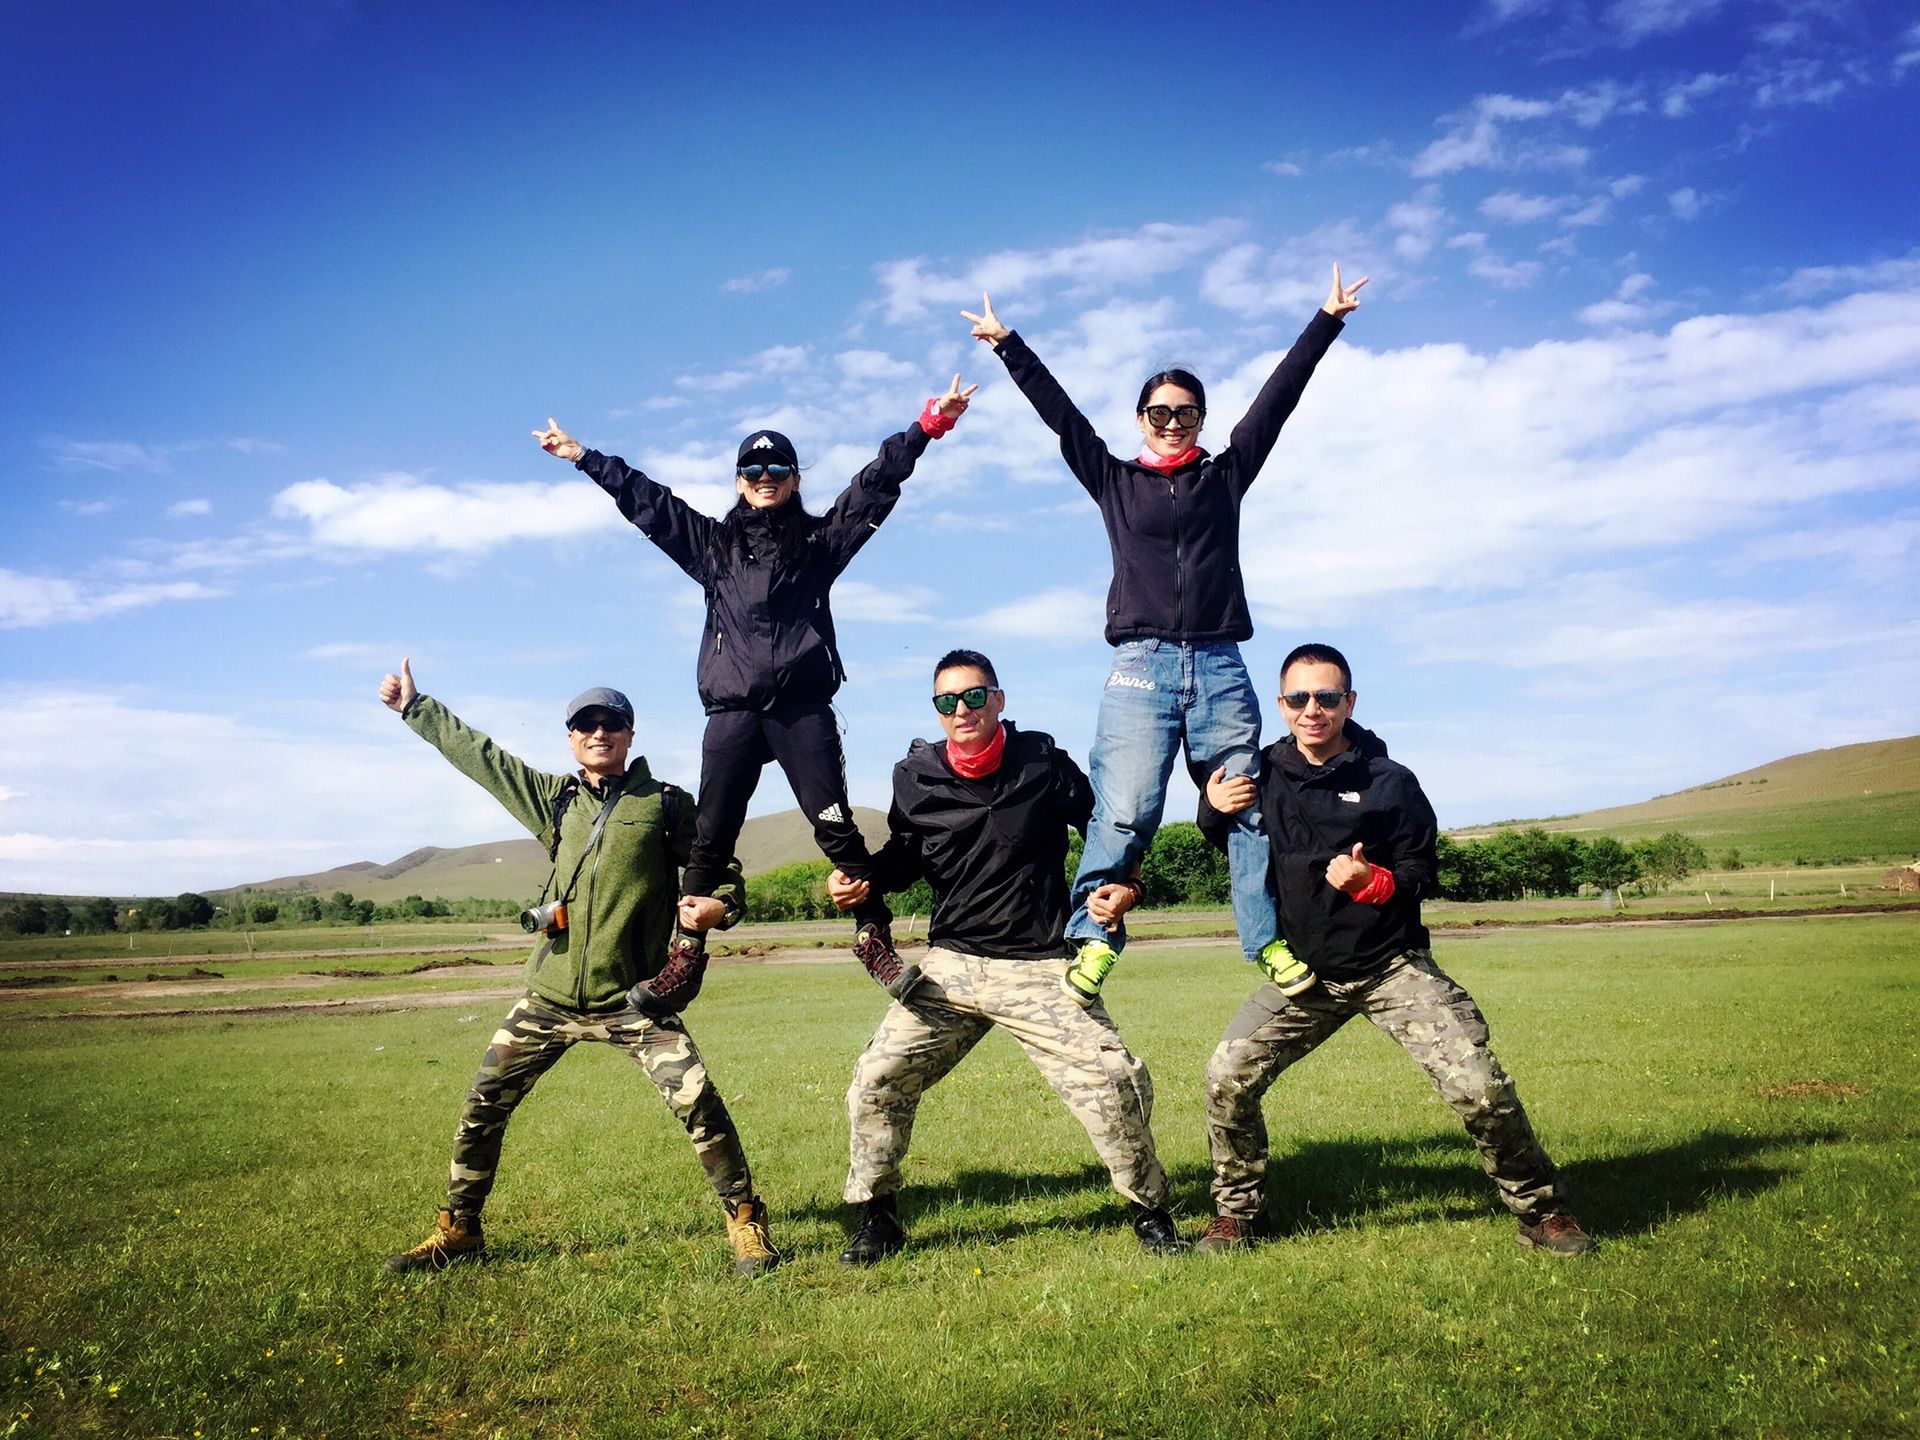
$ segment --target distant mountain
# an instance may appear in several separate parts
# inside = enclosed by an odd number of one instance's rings
[[[1920,855],[1920,735],[1803,753],[1648,801],[1568,816],[1513,820],[1449,831],[1455,839],[1474,839],[1497,831],[1538,825],[1550,831],[1586,835],[1609,835],[1627,842],[1676,830],[1689,834],[1717,857],[1725,849],[1740,849],[1744,862],[1910,860]]]
[[[311,874],[278,877],[206,893],[216,895],[244,889],[260,891],[311,891],[324,895],[342,891],[382,904],[412,895],[449,900],[464,898],[523,899],[536,895],[548,874],[549,862],[544,848],[529,838],[453,848],[421,847],[385,865],[369,861],[354,862]],[[798,809],[747,821],[737,848],[747,874],[753,875],[793,862],[820,858],[809,823]],[[854,817],[873,845],[883,842],[886,834],[885,814],[869,807],[855,807]]]

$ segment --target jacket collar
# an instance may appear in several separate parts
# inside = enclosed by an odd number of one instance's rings
[[[633,788],[637,784],[645,784],[653,779],[645,756],[635,756],[630,758],[629,766],[621,780],[620,787],[623,791]],[[603,793],[587,776],[584,770],[576,770],[575,775],[580,781],[582,786],[590,795],[599,796]]]
[[[1296,776],[1309,777],[1327,774],[1366,760],[1387,757],[1387,747],[1380,737],[1349,719],[1342,728],[1350,747],[1321,766],[1314,765],[1300,753],[1296,740],[1290,733],[1270,747],[1269,753],[1279,767]]]

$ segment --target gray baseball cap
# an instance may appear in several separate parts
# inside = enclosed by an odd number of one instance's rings
[[[596,687],[586,690],[569,702],[566,711],[566,721],[568,728],[572,728],[573,722],[582,712],[594,708],[599,708],[614,712],[624,718],[628,728],[632,728],[635,714],[632,704],[622,692],[606,687]]]

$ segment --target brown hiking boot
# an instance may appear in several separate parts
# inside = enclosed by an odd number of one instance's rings
[[[853,948],[854,955],[877,983],[881,984],[893,999],[904,1002],[921,983],[923,977],[918,965],[903,962],[886,931],[876,924],[866,924],[858,931]]]
[[[1595,1243],[1573,1216],[1563,1213],[1552,1213],[1531,1224],[1524,1220],[1520,1221],[1516,1241],[1523,1247],[1540,1249],[1557,1256],[1570,1257],[1586,1254],[1596,1249]]]
[[[1225,1214],[1215,1216],[1205,1233],[1195,1246],[1196,1253],[1222,1253],[1232,1250],[1250,1248],[1254,1243],[1254,1226],[1250,1223]]]
[[[444,1208],[437,1212],[434,1233],[413,1248],[389,1257],[385,1263],[386,1272],[395,1274],[421,1270],[443,1270],[454,1264],[483,1257],[485,1248],[479,1215],[456,1215]]]
[[[704,935],[688,936],[676,928],[667,945],[668,958],[656,975],[635,984],[629,991],[629,1003],[642,1014],[657,1017],[681,1012],[696,998],[701,988],[707,963]]]
[[[727,1217],[727,1235],[736,1257],[736,1272],[743,1276],[754,1276],[766,1273],[779,1264],[783,1257],[772,1244],[767,1222],[768,1212],[764,1202],[756,1199],[746,1199],[730,1210]]]

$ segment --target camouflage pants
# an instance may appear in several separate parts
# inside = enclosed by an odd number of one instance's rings
[[[1423,952],[1409,952],[1381,975],[1354,982],[1326,981],[1289,1000],[1271,983],[1254,992],[1228,1027],[1210,1061],[1207,1074],[1208,1131],[1214,1174],[1212,1193],[1218,1213],[1256,1221],[1263,1211],[1269,1139],[1260,1100],[1281,1072],[1319,1046],[1358,1012],[1400,1043],[1429,1076],[1443,1100],[1463,1121],[1506,1208],[1527,1221],[1565,1208],[1566,1194],[1554,1166],[1537,1141],[1514,1085],[1490,1049],[1488,1025],[1472,998]]]
[[[1152,1085],[1146,1066],[1129,1052],[1102,1002],[1084,1011],[1061,991],[1066,962],[982,958],[935,947],[920,964],[927,982],[905,1003],[894,1002],[857,1063],[848,1095],[852,1153],[843,1197],[854,1204],[898,1191],[920,1096],[955,1067],[995,1025],[1009,1031],[1089,1135],[1118,1192],[1128,1200],[1155,1207],[1165,1205],[1169,1187],[1151,1135]]]
[[[529,993],[516,1002],[491,1040],[455,1128],[448,1207],[457,1214],[479,1214],[493,1186],[506,1127],[514,1111],[540,1078],[578,1041],[596,1041],[620,1047],[638,1064],[686,1129],[710,1184],[728,1206],[752,1195],[749,1169],[733,1122],[679,1016],[654,1020],[630,1008],[600,1014],[563,1009]]]

